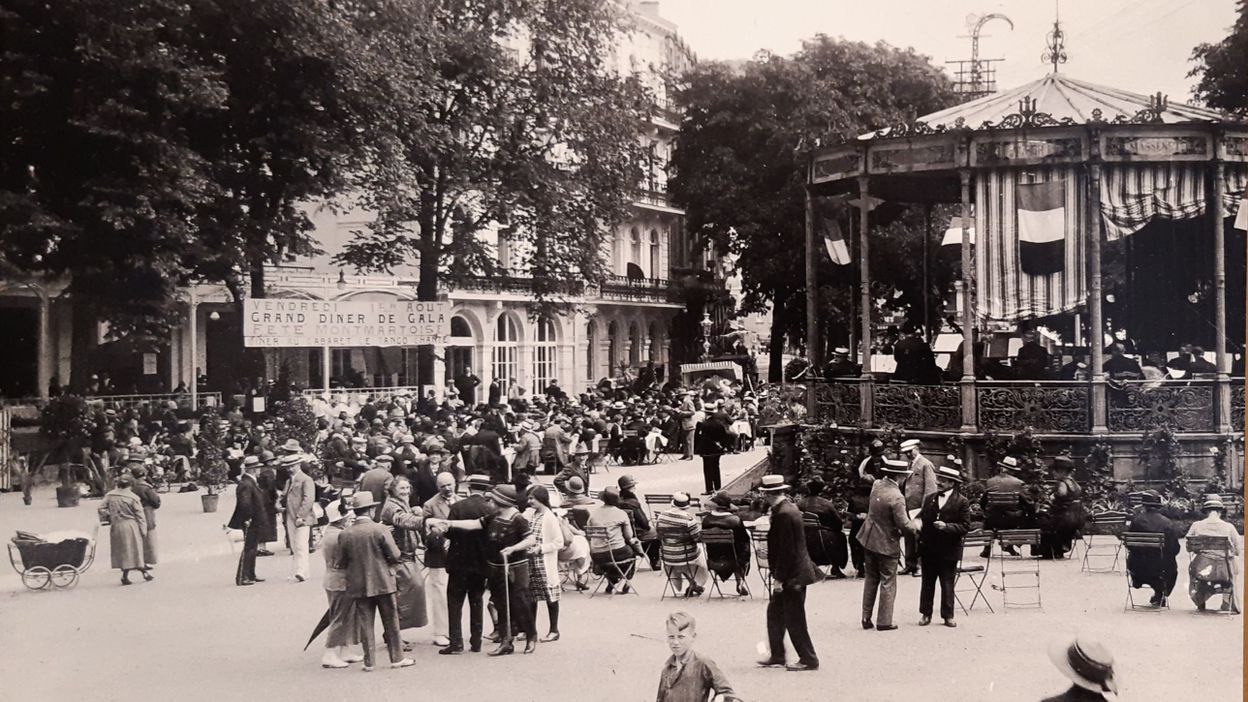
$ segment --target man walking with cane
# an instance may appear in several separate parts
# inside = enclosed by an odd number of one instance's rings
[[[790,488],[780,475],[764,475],[759,489],[770,506],[770,526],[767,533],[768,551],[768,563],[772,579],[772,589],[767,610],[767,625],[770,655],[759,663],[765,667],[785,666],[788,671],[813,671],[819,669],[819,661],[808,632],[805,609],[806,587],[820,579],[808,554],[801,514],[785,494]],[[787,664],[784,638],[786,631],[798,656],[797,664]]]

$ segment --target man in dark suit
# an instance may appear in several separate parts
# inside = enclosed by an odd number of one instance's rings
[[[259,486],[257,476],[261,467],[261,462],[258,456],[251,455],[245,458],[242,465],[244,473],[240,478],[236,492],[236,505],[228,524],[228,528],[244,530],[244,544],[236,572],[236,585],[248,586],[264,580],[256,577],[255,566],[261,535],[272,528],[265,505],[264,493]]]
[[[819,576],[808,554],[801,514],[785,494],[790,489],[781,475],[764,475],[759,489],[770,508],[770,525],[767,533],[768,551],[768,564],[772,581],[772,590],[767,610],[767,625],[770,655],[759,663],[766,667],[784,665],[789,671],[811,671],[819,669],[819,661],[808,632],[805,608],[806,587],[818,581]],[[784,638],[786,631],[798,657],[797,664],[787,664]]]
[[[997,467],[1001,469],[998,474],[990,477],[985,481],[985,489],[981,501],[985,516],[984,528],[991,531],[1026,528],[1030,522],[1031,508],[1024,498],[1025,483],[1015,475],[1022,469],[1017,457],[1007,456],[998,461]],[[990,493],[1015,494],[1018,500],[1009,506],[989,506],[988,497]],[[988,558],[993,544],[989,543],[982,550],[981,557]],[[1003,549],[1012,555],[1019,555],[1013,546],[1007,546]]]
[[[453,528],[446,535],[448,542],[445,563],[448,577],[447,594],[449,645],[438,650],[443,656],[463,653],[462,610],[466,597],[470,608],[470,651],[481,652],[484,609],[483,598],[489,573],[486,555],[486,532],[482,530],[467,531]],[[484,496],[492,487],[489,476],[477,474],[465,478],[470,492],[468,497],[451,505],[448,521],[478,519],[492,514],[494,510]]]
[[[882,477],[873,483],[866,521],[856,537],[864,548],[864,590],[862,604],[862,625],[864,629],[893,630],[897,628],[892,622],[893,607],[896,594],[896,583],[901,537],[907,533],[913,534],[916,530],[906,512],[904,497],[896,480],[910,473],[909,465],[904,461],[885,459],[881,472]],[[878,626],[872,623],[872,614],[879,594]]]
[[[1162,552],[1128,549],[1126,566],[1133,588],[1151,587],[1154,593],[1150,601],[1151,606],[1164,606],[1177,581],[1177,568],[1176,557],[1180,549],[1177,531],[1171,520],[1161,514],[1162,500],[1158,492],[1150,490],[1144,493],[1142,500],[1144,511],[1133,518],[1128,528],[1130,532],[1160,533],[1164,535],[1164,546]]]
[[[718,411],[718,401],[707,409],[708,417],[697,425],[694,435],[694,443],[696,451],[703,461],[704,489],[705,494],[711,494],[723,488],[720,470],[720,457],[729,451],[729,447],[734,444],[735,436],[729,428],[725,415]]]
[[[360,636],[364,657],[364,671],[371,671],[374,666],[374,623],[379,610],[392,669],[414,665],[413,659],[404,658],[396,593],[397,585],[393,567],[401,562],[402,556],[388,527],[373,521],[372,517],[376,504],[371,492],[359,491],[352,496],[351,506],[356,521],[339,535],[336,568],[346,572],[347,592],[353,601],[360,630]]]
[[[954,616],[954,589],[957,567],[961,555],[963,537],[969,529],[969,503],[956,487],[965,481],[961,472],[954,466],[941,466],[935,471],[937,491],[925,499],[920,512],[921,574],[920,608],[921,617],[920,626],[928,626],[931,621],[936,583],[939,579],[941,592],[940,615],[946,627],[956,627]]]
[[[898,381],[915,384],[939,384],[940,376],[932,349],[919,335],[919,326],[912,322],[907,322],[904,328],[905,336],[895,344],[893,354],[897,365],[892,377]]]

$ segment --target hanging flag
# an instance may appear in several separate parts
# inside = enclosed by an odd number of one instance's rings
[[[944,233],[941,244],[943,246],[960,246],[962,242],[962,218],[958,216],[952,217],[949,226]],[[969,231],[969,241],[971,245],[975,245],[975,229],[972,221]]]
[[[849,250],[838,221],[834,219],[824,219],[822,228],[825,246],[832,262],[837,265],[849,265],[851,261]]]
[[[868,212],[872,211],[885,202],[885,200],[868,195],[865,200]],[[864,203],[864,199],[860,196],[859,197],[849,200],[848,204],[856,208],[861,208]]]
[[[1017,184],[1017,216],[1020,266],[1023,272],[1032,275],[1050,275],[1063,269],[1065,257],[1066,224],[1065,207],[1065,180],[1054,180],[1046,183]]]
[[[1238,209],[1238,212],[1234,224],[1234,228],[1245,231],[1248,231],[1248,196],[1241,199]]]

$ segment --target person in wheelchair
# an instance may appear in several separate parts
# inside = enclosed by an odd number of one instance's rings
[[[751,545],[750,536],[729,495],[725,492],[718,492],[710,499],[716,507],[702,519],[702,529],[726,529],[732,532],[733,542],[731,549],[726,549],[722,544],[706,544],[706,555],[708,568],[715,573],[720,580],[726,583],[730,577],[734,577],[738,595],[744,596],[750,594],[743,582],[750,570]]]
[[[1222,595],[1221,610],[1239,614],[1241,610],[1234,585],[1239,568],[1238,534],[1234,526],[1221,518],[1226,509],[1220,495],[1211,494],[1206,496],[1201,507],[1206,517],[1192,524],[1186,537],[1203,536],[1226,537],[1229,543],[1229,561],[1220,553],[1199,551],[1191,555],[1189,567],[1189,596],[1199,611],[1205,611],[1207,600],[1217,595]]]
[[[803,496],[794,503],[801,512],[815,515],[821,527],[827,530],[817,535],[808,529],[806,535],[809,555],[816,566],[830,566],[829,579],[842,579],[847,577],[842,569],[848,561],[848,546],[844,534],[842,521],[833,503],[821,495],[826,485],[816,476],[807,482]]]

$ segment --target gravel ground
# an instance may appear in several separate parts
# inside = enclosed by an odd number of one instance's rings
[[[540,645],[535,655],[489,659],[482,655],[437,656],[427,630],[408,630],[407,637],[418,642],[413,668],[359,675],[358,665],[338,672],[320,669],[318,647],[300,650],[325,604],[319,555],[313,554],[313,580],[299,585],[288,579],[289,559],[283,553],[259,560],[258,573],[268,581],[248,589],[231,586],[236,557],[220,526],[233,506],[232,494],[223,497],[218,515],[203,515],[197,493],[167,496],[158,517],[162,559],[154,581],[123,588],[108,566],[108,536],[102,531],[97,561],[73,592],[29,592],[14,573],[0,580],[0,700],[228,700],[260,695],[269,700],[339,700],[364,694],[373,700],[471,699],[640,701],[652,699],[667,650],[661,638],[667,612],[684,608],[698,619],[697,650],[718,662],[744,700],[903,699],[922,695],[951,700],[1036,700],[1064,689],[1066,682],[1044,656],[1048,642],[1080,630],[1103,640],[1116,655],[1122,700],[1238,699],[1242,693],[1243,618],[1196,613],[1186,594],[1186,554],[1179,557],[1181,573],[1170,612],[1123,612],[1126,590],[1123,573],[1082,575],[1077,562],[1042,562],[1043,610],[1002,610],[999,590],[988,594],[997,613],[978,607],[968,616],[959,614],[957,629],[917,627],[918,578],[900,578],[895,632],[863,632],[858,624],[861,580],[828,581],[811,587],[807,607],[811,631],[823,665],[818,672],[801,674],[755,667],[756,645],[765,638],[763,587],[752,573],[753,600],[660,600],[662,577],[643,568],[636,581],[641,596],[564,594],[560,642]],[[0,533],[93,528],[96,502],[86,501],[77,509],[57,510],[51,489],[38,493],[34,507],[23,507],[19,494],[0,494]],[[700,464],[696,461],[628,469],[650,493],[701,487]],[[761,457],[758,452],[725,460],[726,482]],[[1199,671],[1225,671],[1201,676],[1200,689],[1193,686]],[[547,626],[544,609],[539,612],[539,628]],[[608,483],[595,475],[595,490]]]

